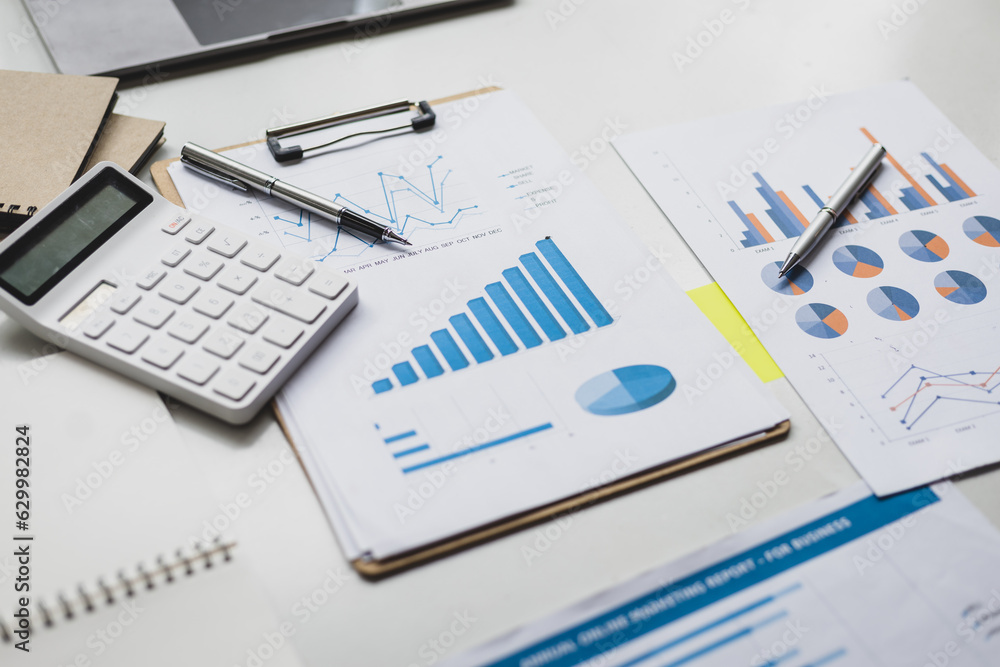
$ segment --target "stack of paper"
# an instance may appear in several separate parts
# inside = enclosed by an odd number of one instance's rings
[[[438,127],[431,133],[401,135],[283,167],[261,145],[234,150],[235,158],[374,216],[409,237],[415,246],[403,250],[368,241],[278,200],[259,195],[222,192],[205,198],[207,182],[176,162],[170,173],[186,204],[204,214],[358,278],[362,302],[290,382],[279,398],[280,410],[348,556],[360,563],[394,558],[726,444],[758,437],[787,418],[732,348],[667,276],[660,256],[644,247],[523,105],[508,92],[496,92],[437,105]]]

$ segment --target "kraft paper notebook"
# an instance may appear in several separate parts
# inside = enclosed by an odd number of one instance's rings
[[[83,171],[115,103],[118,79],[106,77],[91,77],[5,70],[0,71],[0,151],[4,158],[0,160],[0,231],[10,231],[68,187]]]
[[[404,131],[286,164],[277,163],[264,143],[231,149],[233,158],[369,214],[408,237],[414,246],[399,250],[353,235],[295,207],[259,193],[231,191],[175,162],[153,165],[154,180],[167,197],[262,240],[358,278],[361,302],[280,392],[277,402],[280,418],[305,467],[348,559],[363,576],[384,576],[647,484],[788,432],[787,414],[729,345],[666,274],[660,259],[641,243],[519,100],[507,91],[490,90],[432,102],[437,124],[425,132]],[[379,121],[368,118],[338,132],[371,132]],[[325,129],[301,144],[331,140]]]

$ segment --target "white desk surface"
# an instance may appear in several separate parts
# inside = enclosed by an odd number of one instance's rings
[[[609,2],[598,0],[518,0],[511,6],[368,37],[348,39],[187,76],[171,76],[120,92],[119,112],[167,121],[167,142],[154,159],[176,156],[185,141],[220,147],[260,138],[264,127],[403,97],[430,99],[490,84],[516,91],[570,154],[598,139],[608,122],[632,130],[805,98],[813,88],[840,93],[899,78],[911,78],[995,164],[1000,164],[1000,90],[995,69],[1000,62],[1000,4],[993,1],[855,0],[837,2],[760,0]],[[781,469],[791,475],[752,520],[758,521],[851,483],[858,478],[785,379],[769,385],[792,413],[793,432],[788,440],[673,480],[374,584],[359,579],[347,565],[299,466],[288,464],[287,444],[269,411],[244,428],[234,429],[180,406],[172,412],[223,502],[245,492],[253,501],[233,522],[230,530],[265,589],[279,619],[294,623],[294,645],[306,665],[427,665],[732,533],[726,518]],[[670,273],[686,290],[707,282],[708,275],[610,147],[589,164],[586,172],[647,243],[671,252]],[[26,12],[18,0],[0,0],[0,68],[55,71],[40,39],[12,40],[26,27]],[[995,468],[960,481],[959,487],[1000,526],[1000,475]],[[11,362],[38,354],[42,344],[6,320],[0,322],[0,361]],[[674,57],[725,9],[735,17],[692,63],[679,70]],[[802,470],[791,472],[785,456],[810,444],[819,449]],[[277,474],[261,485],[261,469]],[[301,600],[312,597],[313,612]]]

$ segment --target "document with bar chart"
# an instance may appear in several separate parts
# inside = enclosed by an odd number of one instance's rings
[[[1000,630],[1000,575],[995,565],[1000,555],[1000,533],[953,485],[944,484],[879,499],[860,483],[623,584],[444,663],[442,667],[561,667],[601,665],[607,667],[766,667],[874,667],[919,666],[982,667],[996,664],[996,643]]]
[[[358,239],[297,211],[274,212],[275,202],[228,191],[205,197],[203,214],[231,224],[357,277],[361,302],[284,388],[278,399],[281,413],[349,558],[389,558],[714,447],[759,437],[788,418],[785,412],[684,293],[670,281],[659,257],[645,248],[530,113],[510,93],[500,92],[437,105],[438,130],[420,135],[406,134],[303,161],[288,176],[379,218],[408,236],[415,245],[403,247]],[[182,171],[172,175],[186,201],[196,203],[204,182]],[[273,172],[266,149],[241,158]]]
[[[831,96],[818,93],[805,102],[641,132],[615,140],[619,153],[715,277],[797,390],[857,469],[879,495],[894,493],[1000,460],[1000,350],[1000,173],[911,82],[897,82],[861,92]],[[805,262],[780,279],[777,272],[796,238],[873,142],[883,143],[888,153],[875,179]]]

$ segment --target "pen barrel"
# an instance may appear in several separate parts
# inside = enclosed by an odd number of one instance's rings
[[[339,224],[343,224],[342,215],[346,208],[328,199],[315,194],[311,192],[280,180],[277,180],[270,184],[269,193],[274,196],[325,218],[330,219]]]
[[[800,258],[804,257],[812,251],[828,230],[835,221],[836,217],[829,209],[823,208],[810,223],[806,230],[799,238],[793,246],[791,252],[797,254]]]
[[[203,166],[220,173],[243,182],[258,189],[267,189],[270,182],[274,180],[272,176],[220,154],[189,142],[184,145],[181,150],[181,155]]]
[[[853,170],[851,175],[830,198],[825,207],[834,211],[834,217],[839,216],[871,181],[887,150],[879,144],[874,144]]]

